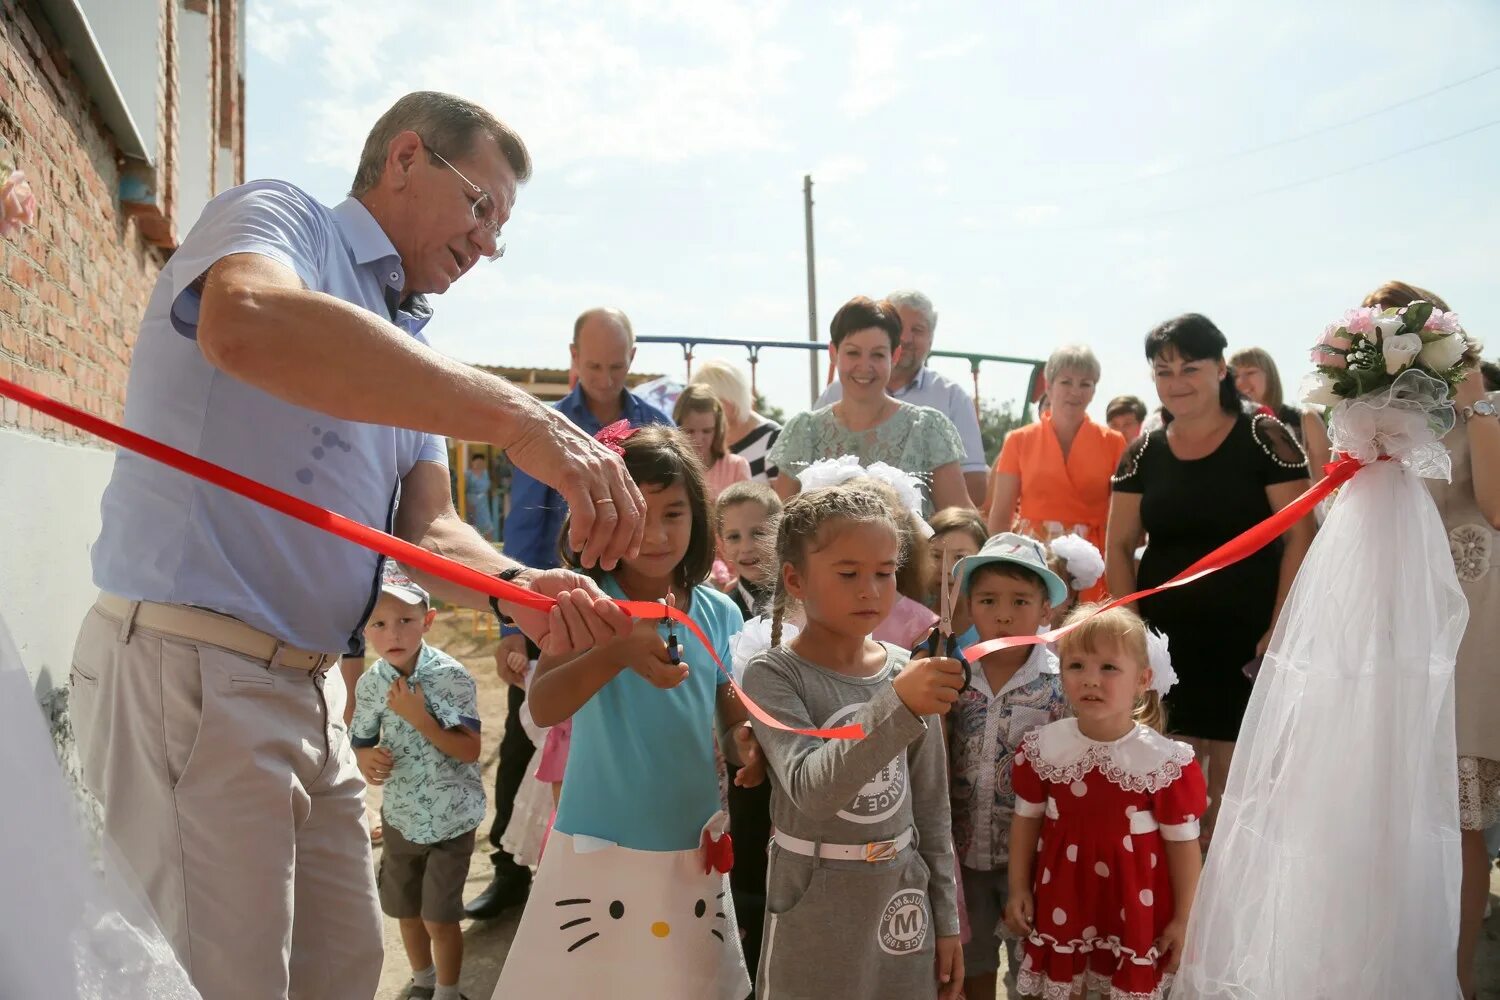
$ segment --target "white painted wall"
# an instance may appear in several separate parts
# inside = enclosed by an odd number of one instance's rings
[[[75,0],[85,15],[147,151],[154,157],[158,155],[157,89],[161,74],[159,41],[161,30],[161,0]]]
[[[100,531],[100,499],[112,469],[114,452],[59,443],[9,429],[0,429],[0,560],[0,612],[15,641],[28,674],[39,695],[52,688],[65,687],[78,626],[98,594],[91,581],[90,548]]]
[[[210,168],[212,147],[217,144],[217,130],[213,127],[210,21],[208,15],[180,6],[177,15],[178,55],[178,76],[180,100],[179,129],[177,236],[182,239],[194,225],[214,191],[215,178]]]

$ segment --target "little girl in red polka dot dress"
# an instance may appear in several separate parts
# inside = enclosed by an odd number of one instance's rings
[[[1007,926],[1025,938],[1025,955],[1016,980],[1020,994],[1054,1000],[1076,1000],[1092,990],[1108,1000],[1158,1000],[1167,996],[1181,954],[1190,907],[1202,865],[1198,821],[1207,808],[1205,782],[1190,747],[1161,735],[1161,697],[1174,680],[1165,638],[1150,631],[1133,611],[1121,607],[1087,618],[1098,607],[1085,604],[1069,617],[1080,624],[1058,642],[1062,687],[1075,716],[1029,732],[1013,762],[1016,807],[1011,829]]]

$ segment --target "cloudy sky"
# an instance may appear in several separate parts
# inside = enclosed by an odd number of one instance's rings
[[[1444,295],[1472,330],[1500,348],[1500,173],[1500,5],[1482,0],[1303,2],[1040,5],[979,3],[794,4],[772,0],[613,0],[518,3],[505,0],[249,0],[247,176],[288,178],[330,204],[344,197],[367,128],[397,96],[414,89],[446,89],[486,104],[525,136],[538,167],[506,229],[507,257],[478,267],[437,303],[435,346],[468,362],[563,367],[574,315],[599,303],[625,308],[640,333],[801,340],[808,336],[801,176],[814,176],[819,332],[847,297],[918,286],[938,304],[937,347],[1036,357],[1065,342],[1089,342],[1105,364],[1099,402],[1120,391],[1150,395],[1140,339],[1155,322],[1188,310],[1209,314],[1236,346],[1265,346],[1279,359],[1285,381],[1296,383],[1314,335],[1379,281],[1398,276]],[[767,351],[760,386],[789,411],[807,405],[806,355]],[[1017,368],[991,367],[982,393],[1003,402],[1025,389]],[[645,345],[636,369],[681,374],[679,348]],[[698,357],[744,358],[743,351],[700,349]],[[936,366],[967,381],[962,361]]]

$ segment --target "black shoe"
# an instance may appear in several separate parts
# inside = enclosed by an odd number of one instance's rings
[[[418,986],[413,983],[408,985],[407,992],[403,995],[403,1000],[430,1000],[434,995],[435,991],[433,987]]]
[[[522,875],[508,872],[497,875],[485,890],[465,907],[465,914],[469,919],[478,920],[494,919],[502,915],[507,909],[524,904],[528,896],[531,880],[530,872],[521,868]]]

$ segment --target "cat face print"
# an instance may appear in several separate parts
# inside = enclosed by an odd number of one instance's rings
[[[565,947],[570,954],[586,947],[605,935],[623,937],[637,942],[636,946],[649,946],[646,936],[664,942],[675,934],[681,936],[702,935],[705,931],[721,943],[725,940],[723,900],[725,895],[722,890],[710,896],[701,896],[690,903],[686,896],[653,905],[638,896],[630,901],[620,898],[566,898],[553,901],[560,933],[576,932],[577,937]]]

